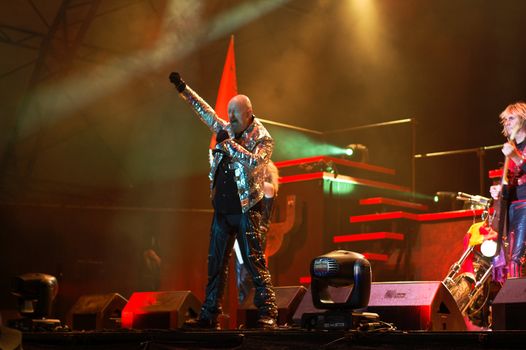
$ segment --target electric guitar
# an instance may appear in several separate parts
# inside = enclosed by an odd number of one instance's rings
[[[506,156],[504,162],[501,180],[501,189],[499,197],[493,204],[493,213],[490,225],[492,229],[498,233],[496,240],[486,240],[481,247],[482,250],[486,251],[494,252],[492,256],[494,256],[500,253],[502,243],[507,240],[506,229],[507,213],[509,198],[508,180],[509,156]],[[507,142],[514,142],[518,132],[522,127],[522,122],[518,127],[513,130]],[[506,260],[507,262],[507,254],[505,254]]]

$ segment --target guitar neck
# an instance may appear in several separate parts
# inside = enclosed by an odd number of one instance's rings
[[[509,156],[506,156],[504,162],[502,174],[501,183],[502,186],[507,186],[508,184],[507,173],[509,165]],[[509,143],[514,143],[516,139],[517,134],[522,127],[522,122],[521,125],[516,128],[513,131],[510,136],[508,140]]]

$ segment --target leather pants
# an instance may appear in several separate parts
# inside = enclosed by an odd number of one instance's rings
[[[519,202],[515,202],[510,205],[509,212],[509,222],[510,228],[508,238],[510,239],[511,249],[510,263],[508,272],[510,277],[520,277],[521,273],[521,268],[524,261],[524,257],[526,250],[525,242],[526,236],[526,202],[521,201]]]
[[[238,292],[238,301],[239,305],[243,304],[249,295],[252,285],[250,275],[245,267],[244,260],[241,262],[237,259],[235,259],[236,277],[237,275],[236,281]],[[269,198],[264,196],[261,203],[262,204],[261,208],[262,218],[259,226],[260,230],[261,243],[262,251],[265,252],[267,233],[270,227],[271,219],[273,208],[274,197]]]
[[[235,240],[237,239],[245,267],[251,276],[255,289],[254,305],[258,308],[260,317],[266,317],[277,318],[277,312],[275,295],[271,281],[271,277],[265,261],[261,241],[261,236],[259,228],[262,214],[257,210],[251,208],[248,212],[239,214],[222,214],[215,211],[210,234],[210,242],[208,260],[208,280],[205,299],[199,318],[208,320],[216,321],[218,316],[222,312],[221,301],[223,296],[228,274],[228,264]]]

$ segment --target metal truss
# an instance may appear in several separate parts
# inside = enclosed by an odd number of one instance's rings
[[[96,18],[148,0],[134,0],[124,1],[112,7],[107,7],[100,11],[101,0],[63,0],[60,5],[52,22],[48,22],[40,9],[30,0],[26,0],[47,30],[46,34],[26,28],[20,28],[0,23],[0,42],[15,47],[26,49],[34,49],[37,53],[35,59],[22,63],[6,72],[0,72],[0,79],[33,65],[33,69],[27,84],[27,90],[19,107],[16,112],[16,120],[0,163],[0,190],[5,189],[7,172],[10,178],[17,178],[21,185],[30,177],[41,146],[44,132],[42,127],[33,138],[32,151],[24,157],[24,165],[15,155],[15,150],[19,137],[20,126],[29,109],[35,112],[35,117],[41,119],[41,109],[38,102],[33,96],[32,92],[36,90],[41,83],[52,78],[67,74],[75,60],[93,62],[98,54],[102,53],[106,56],[119,54],[92,44],[84,43],[85,36],[92,22]]]
[[[11,27],[6,25],[0,25],[0,41],[12,45],[27,48],[38,48],[38,54],[36,60],[21,65],[2,75],[4,77],[29,65],[35,64],[28,83],[27,91],[16,113],[15,125],[8,141],[4,155],[0,164],[0,185],[5,186],[7,170],[11,168],[16,171],[17,178],[24,179],[31,175],[42,137],[42,129],[38,134],[33,144],[33,149],[22,169],[16,164],[15,145],[18,139],[21,120],[28,110],[32,103],[39,103],[32,100],[31,94],[41,82],[60,73],[65,74],[70,68],[78,49],[82,42],[89,27],[96,15],[97,10],[100,4],[100,0],[63,0],[52,23],[48,25],[44,17],[32,1],[28,0],[29,4],[49,29],[46,34],[24,29]],[[36,111],[40,110],[39,106],[34,106]]]

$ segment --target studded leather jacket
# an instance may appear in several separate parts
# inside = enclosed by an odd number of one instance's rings
[[[194,111],[205,124],[209,127],[212,132],[216,133],[223,129],[227,131],[230,138],[216,145],[215,149],[221,152],[213,152],[209,176],[211,193],[214,185],[214,178],[219,164],[225,154],[231,157],[232,161],[231,166],[234,171],[242,212],[246,212],[263,198],[263,185],[265,173],[265,168],[271,157],[274,143],[269,133],[256,117],[239,138],[235,139],[233,131],[230,124],[219,118],[213,108],[188,86],[180,93],[181,97],[190,104]]]

